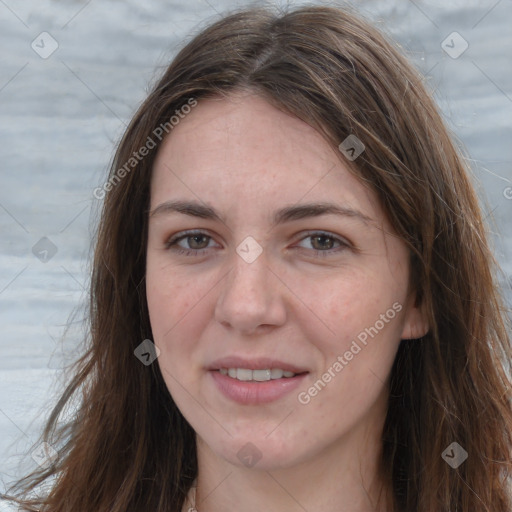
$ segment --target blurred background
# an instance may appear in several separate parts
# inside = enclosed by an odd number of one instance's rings
[[[37,454],[30,456],[54,397],[62,390],[62,368],[79,355],[82,312],[69,316],[87,300],[91,238],[101,203],[93,196],[93,190],[104,183],[114,148],[129,120],[173,55],[198,31],[227,11],[246,5],[262,5],[258,2],[206,0],[145,0],[0,0],[0,453],[0,493],[16,477],[37,466]],[[423,75],[455,137],[470,155],[473,178],[492,229],[493,249],[504,270],[499,280],[511,305],[512,301],[512,25],[512,0],[368,0],[349,3],[395,39]],[[268,2],[283,8],[306,2]],[[334,6],[338,2],[307,2]]]

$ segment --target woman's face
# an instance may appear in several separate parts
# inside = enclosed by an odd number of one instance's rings
[[[278,110],[259,97],[245,93],[222,99],[203,100],[175,126],[159,151],[153,170],[147,258],[147,297],[154,342],[161,351],[157,361],[173,399],[198,436],[198,448],[234,464],[267,468],[288,467],[318,458],[336,456],[350,447],[361,447],[371,434],[378,438],[387,407],[387,382],[400,339],[422,337],[427,328],[408,288],[409,269],[407,248],[393,233],[375,195],[346,169],[342,155],[331,148],[318,132],[305,123]]]

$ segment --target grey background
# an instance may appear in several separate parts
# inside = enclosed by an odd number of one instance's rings
[[[0,487],[34,465],[29,449],[38,437],[43,420],[49,409],[48,400],[61,390],[60,368],[77,356],[81,314],[72,322],[69,314],[87,298],[91,229],[97,218],[98,201],[93,196],[94,188],[103,184],[114,147],[134,111],[145,96],[149,85],[189,37],[227,10],[250,3],[206,0],[171,1],[97,0],[81,1],[31,0],[0,0],[0,431]],[[471,1],[372,0],[351,3],[399,42],[410,59],[423,72],[452,132],[470,153],[474,181],[489,218],[494,218],[493,237],[496,255],[505,270],[500,279],[510,301],[512,280],[512,200],[505,197],[512,184],[512,31],[512,0]],[[30,45],[43,54],[51,49],[52,40],[41,32],[48,32],[59,47],[44,59]],[[467,44],[469,48],[457,58],[452,58]],[[69,334],[62,342],[62,334],[68,325]]]

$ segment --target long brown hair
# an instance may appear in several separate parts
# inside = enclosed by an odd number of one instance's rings
[[[506,511],[512,508],[507,487],[511,471],[512,427],[510,373],[511,347],[506,312],[497,284],[494,259],[486,241],[486,231],[477,199],[469,180],[464,157],[451,138],[421,78],[391,42],[365,20],[345,8],[305,7],[280,14],[267,9],[249,9],[228,15],[201,32],[179,52],[133,118],[120,143],[111,168],[95,249],[90,300],[88,350],[74,368],[74,377],[51,415],[43,437],[60,452],[52,466],[29,475],[11,490],[26,510],[120,512],[143,510],[179,512],[197,472],[194,431],[177,408],[166,387],[157,364],[145,366],[134,356],[134,350],[144,339],[152,339],[145,292],[145,260],[152,165],[163,134],[172,133],[171,117],[187,103],[244,89],[255,92],[280,109],[296,116],[320,131],[334,148],[352,134],[365,144],[365,151],[353,162],[343,161],[376,192],[398,236],[409,246],[411,262],[411,281],[429,316],[430,332],[420,340],[402,340],[392,371],[389,404],[383,435],[382,469],[393,497],[390,512]],[[441,455],[455,441],[469,454],[467,460],[454,470]],[[58,423],[65,404],[78,395],[81,404],[71,423]],[[29,494],[50,478],[56,478],[48,494],[35,499]],[[144,146],[149,146],[149,137],[155,145],[144,158],[129,160]]]

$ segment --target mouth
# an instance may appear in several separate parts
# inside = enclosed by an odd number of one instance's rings
[[[267,358],[253,359],[244,359],[236,357],[230,357],[214,362],[207,370],[215,385],[214,389],[218,390],[225,398],[243,405],[257,405],[275,401],[287,395],[300,385],[303,380],[310,372],[306,369],[287,363]]]

